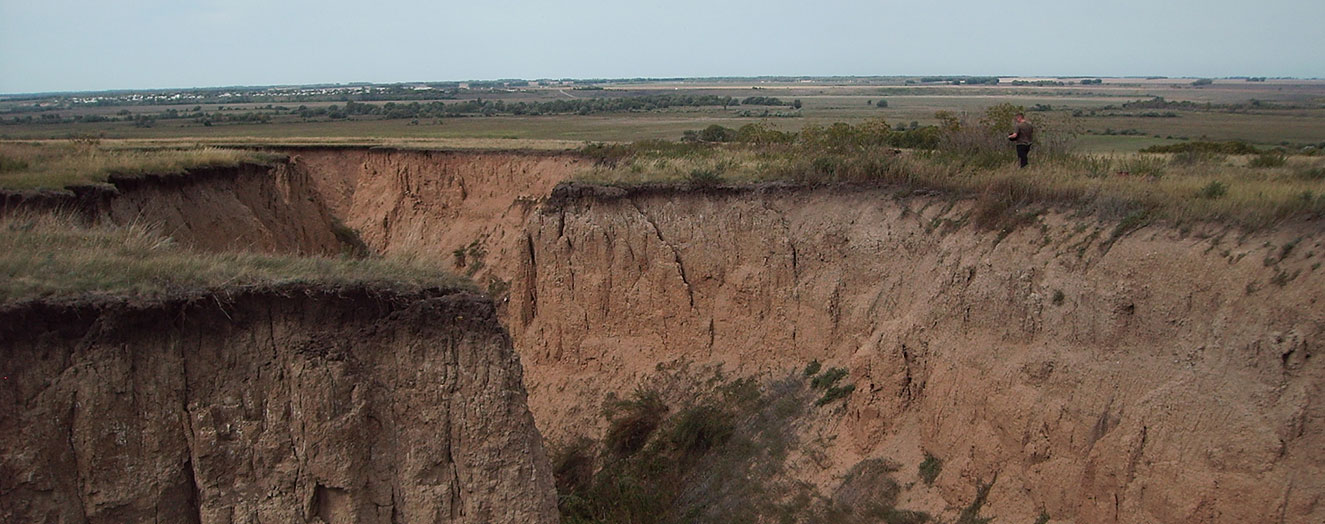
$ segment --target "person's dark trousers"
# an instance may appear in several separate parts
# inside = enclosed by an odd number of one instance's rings
[[[1020,163],[1020,167],[1023,168],[1028,165],[1028,154],[1031,146],[1028,144],[1017,144],[1016,149],[1017,155]]]

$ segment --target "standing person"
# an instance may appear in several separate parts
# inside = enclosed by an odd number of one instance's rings
[[[1034,129],[1032,125],[1027,121],[1022,113],[1015,114],[1015,125],[1014,132],[1008,135],[1008,139],[1014,142],[1021,169],[1028,165],[1028,155],[1033,141]]]

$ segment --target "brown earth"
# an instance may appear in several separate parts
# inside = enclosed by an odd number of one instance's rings
[[[0,311],[0,366],[5,375],[0,395],[0,521],[67,523],[190,522],[213,523],[304,522],[344,523],[449,522],[557,522],[551,474],[522,390],[520,365],[488,299],[463,292],[440,291],[411,296],[385,295],[370,289],[287,288],[226,295],[200,295],[155,303],[11,304]]]
[[[950,520],[975,497],[977,482],[995,482],[982,515],[1029,522],[1044,512],[1056,522],[1319,522],[1325,519],[1325,412],[1318,345],[1325,327],[1325,278],[1320,267],[1325,241],[1317,223],[1248,234],[1211,225],[1180,229],[1156,224],[1114,237],[1116,223],[1051,211],[1009,232],[975,225],[979,211],[972,202],[898,193],[890,188],[615,189],[556,184],[587,162],[567,154],[475,153],[305,148],[271,177],[286,180],[289,225],[262,219],[241,221],[294,235],[233,233],[219,236],[226,248],[250,238],[300,238],[297,250],[335,250],[322,232],[337,217],[379,253],[434,258],[474,277],[492,291],[524,366],[530,408],[544,436],[554,442],[601,430],[600,403],[607,393],[627,393],[669,365],[720,365],[736,375],[783,376],[813,360],[847,368],[855,391],[844,404],[828,405],[798,431],[808,440],[825,443],[825,454],[792,456],[796,477],[827,489],[861,460],[886,457],[912,475],[925,452],[945,463],[932,489],[917,481],[903,493],[900,507],[925,510]],[[260,217],[263,199],[245,198],[242,206],[194,206],[181,196],[141,198],[125,209],[165,208],[144,213],[199,224],[218,212]],[[218,187],[215,201],[248,191]]]
[[[1306,225],[1251,236],[1214,228],[1199,236],[1162,226],[1145,228],[1110,242],[1114,225],[1052,213],[1005,236],[968,224],[972,204],[860,188],[768,190],[673,193],[596,190],[558,202],[530,218],[527,262],[513,288],[508,320],[526,368],[531,407],[545,436],[555,441],[592,427],[598,416],[591,400],[644,383],[661,362],[720,363],[736,374],[784,374],[815,360],[848,368],[856,390],[840,413],[825,408],[820,424],[803,432],[832,440],[827,467],[804,459],[800,475],[825,487],[861,459],[880,456],[918,465],[923,449],[946,463],[931,494],[911,493],[902,506],[952,517],[975,496],[976,483],[996,479],[984,514],[1029,523],[1041,513],[1074,522],[1317,522],[1325,518],[1325,411],[1320,394],[1325,372],[1316,353],[1325,328],[1325,235]]]

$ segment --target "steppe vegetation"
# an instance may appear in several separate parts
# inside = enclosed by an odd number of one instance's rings
[[[110,175],[163,174],[174,174],[197,168],[231,166],[247,163],[267,163],[284,156],[267,153],[214,147],[132,147],[103,145],[98,138],[75,138],[65,141],[29,142],[0,142],[0,188],[12,189],[59,188],[104,183]]]
[[[362,285],[395,290],[473,286],[423,260],[348,256],[328,257],[308,257],[237,252],[205,253],[180,245],[162,233],[156,224],[88,224],[70,215],[20,212],[0,218],[0,303],[32,298],[82,296],[125,296],[148,299],[209,289],[231,292],[248,288],[304,284],[328,286]]]
[[[979,198],[985,218],[1004,219],[1045,206],[1064,206],[1112,219],[1228,222],[1246,227],[1260,227],[1286,218],[1325,215],[1325,157],[1252,146],[1241,142],[1191,142],[1152,149],[1156,153],[1094,154],[1076,152],[1072,144],[1076,134],[1072,120],[1052,120],[1029,113],[1038,130],[1030,168],[1020,170],[1005,137],[1011,116],[1025,108],[999,103],[979,115],[939,114],[939,125],[895,128],[881,118],[857,124],[807,125],[798,132],[779,131],[759,122],[734,129],[713,126],[685,134],[683,142],[643,141],[630,144],[590,144],[581,151],[599,160],[598,165],[581,177],[586,182],[627,186],[653,184],[704,186],[781,182],[805,185],[836,184],[885,184]]]

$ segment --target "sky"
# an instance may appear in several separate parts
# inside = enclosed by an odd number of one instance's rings
[[[1259,76],[1325,77],[1325,0],[1020,0],[904,0],[734,1],[472,0],[463,2],[408,0],[347,1],[341,0],[0,0],[0,93],[363,82],[379,83],[491,79],[847,75],[1163,76],[1184,77]]]

